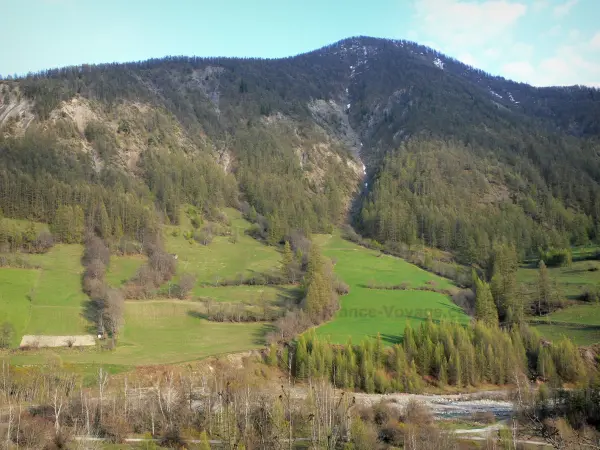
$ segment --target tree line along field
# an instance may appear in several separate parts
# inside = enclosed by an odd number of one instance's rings
[[[269,323],[224,323],[209,321],[206,314],[210,304],[250,305],[256,308],[297,301],[302,295],[302,288],[292,285],[224,285],[229,280],[251,277],[278,270],[282,256],[276,247],[267,246],[246,234],[251,225],[236,210],[226,209],[231,230],[230,235],[217,235],[206,246],[184,236],[184,232],[193,228],[188,217],[182,215],[180,227],[166,226],[164,233],[167,250],[177,256],[178,268],[172,284],[184,273],[192,273],[196,279],[189,301],[160,297],[150,300],[127,300],[124,314],[125,324],[116,350],[110,352],[55,350],[46,349],[14,354],[13,360],[21,364],[41,362],[53,354],[66,363],[133,365],[180,362],[222,353],[250,350],[264,345],[264,336],[272,329]],[[428,272],[404,260],[365,248],[345,240],[337,232],[332,235],[313,235],[313,241],[335,264],[335,273],[350,286],[349,294],[341,298],[341,308],[332,320],[318,327],[316,334],[338,344],[375,337],[379,333],[386,344],[399,343],[407,322],[415,329],[430,316],[437,321],[469,322],[469,316],[450,299],[448,293],[457,289],[451,281]],[[81,267],[82,245],[60,243],[44,254],[23,255],[35,269],[0,268],[0,320],[12,323],[16,330],[11,344],[16,347],[24,334],[64,335],[94,333],[93,326],[83,317],[83,307],[88,298],[81,289]],[[546,338],[554,340],[565,334],[581,345],[599,341],[600,306],[586,305],[570,307],[547,316],[550,323],[534,324]],[[109,286],[120,287],[145,263],[145,257],[140,255],[112,256],[106,275]],[[593,284],[598,272],[584,269],[595,262],[576,260],[571,268],[549,269],[562,285],[582,287]],[[536,269],[521,268],[518,274],[519,281],[535,283]],[[230,239],[231,234],[236,234],[235,242]],[[162,293],[170,286],[162,286]]]
[[[92,349],[72,351],[68,349],[37,349],[11,354],[11,361],[17,364],[35,364],[57,359],[66,364],[111,364],[127,366],[181,362],[218,354],[250,350],[264,345],[264,335],[272,328],[266,323],[217,323],[205,319],[206,309],[205,302],[253,305],[263,304],[272,305],[282,301],[292,301],[299,296],[298,286],[218,286],[219,279],[230,279],[242,273],[245,277],[277,269],[281,255],[276,248],[267,246],[245,234],[250,225],[237,210],[227,209],[227,213],[238,236],[237,242],[232,244],[226,236],[216,236],[210,244],[205,246],[172,233],[174,227],[165,227],[165,238],[168,249],[178,257],[178,273],[172,282],[182,273],[192,273],[198,280],[192,291],[192,299],[186,301],[163,298],[148,300],[130,300],[125,303],[124,320],[125,324],[116,350],[109,352]],[[0,268],[0,319],[11,323],[16,328],[11,345],[17,347],[23,334],[63,335],[95,333],[95,327],[83,318],[86,296],[81,289],[83,246],[60,244],[44,254],[23,254],[22,256],[34,269]],[[143,255],[111,256],[106,275],[107,283],[115,288],[124,285],[147,260]],[[181,221],[190,228],[189,221]],[[41,228],[45,224],[35,224]]]
[[[274,247],[267,246],[245,234],[250,225],[236,210],[226,210],[232,227],[236,229],[237,239],[234,244],[225,236],[215,236],[210,244],[203,245],[185,238],[182,231],[173,234],[175,227],[165,227],[166,248],[178,257],[178,272],[174,280],[183,273],[193,273],[197,280],[190,300],[159,298],[151,300],[127,300],[125,307],[125,324],[116,349],[110,352],[100,352],[94,349],[78,351],[41,349],[15,353],[11,358],[17,364],[40,363],[53,356],[65,363],[133,365],[180,362],[216,354],[253,349],[264,345],[264,337],[271,325],[263,323],[215,323],[205,319],[207,300],[214,303],[269,304],[297,300],[302,293],[299,286],[221,286],[218,281],[277,270],[282,254]],[[399,258],[384,256],[346,241],[336,235],[314,235],[314,242],[322,248],[325,254],[336,262],[335,271],[350,287],[350,294],[341,298],[342,309],[332,321],[318,328],[318,333],[330,337],[333,342],[345,343],[349,337],[356,341],[381,333],[387,343],[398,342],[407,320],[414,324],[426,319],[429,313],[434,318],[465,322],[469,319],[447,296],[437,292],[406,290],[371,289],[367,285],[390,286],[406,282],[411,289],[426,286],[442,290],[454,287],[450,281],[427,272]],[[60,244],[45,254],[24,255],[30,263],[40,267],[35,269],[0,269],[0,283],[3,287],[0,299],[0,318],[14,324],[16,332],[12,344],[17,346],[23,334],[61,335],[94,333],[93,327],[83,318],[83,306],[87,299],[81,288],[81,267],[82,246]],[[134,275],[146,259],[142,256],[112,256],[106,275],[109,285],[118,287]],[[357,317],[354,312],[365,308],[376,308],[378,317]],[[184,231],[190,224],[183,219],[179,229]]]
[[[597,293],[600,288],[600,262],[595,259],[598,252],[598,247],[584,247],[572,249],[573,261],[569,266],[559,267],[548,267],[548,273],[551,280],[555,283],[561,295],[567,302],[563,308],[542,317],[531,317],[530,320],[533,326],[548,340],[557,341],[563,336],[568,336],[578,345],[590,345],[600,342],[600,303],[594,300],[585,302],[580,300],[586,293],[591,292]],[[538,274],[537,262],[530,262],[526,265],[520,267],[517,273],[517,280],[524,285],[526,292],[530,294],[535,291]]]
[[[578,345],[592,345],[600,342],[600,304],[579,304],[570,306],[552,313],[532,323],[533,325],[543,336],[552,341],[558,340],[564,335],[570,338]]]
[[[600,261],[582,260],[584,261],[573,261],[570,267],[549,267],[548,269],[550,278],[556,281],[561,291],[562,295],[571,300],[577,300],[586,290],[597,289],[600,285]],[[533,290],[537,281],[538,271],[537,264],[532,264],[520,268],[517,273],[517,278],[519,282],[524,283],[529,290]]]

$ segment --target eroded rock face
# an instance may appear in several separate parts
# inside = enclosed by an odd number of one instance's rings
[[[6,133],[15,135],[19,135],[23,133],[33,121],[35,117],[33,113],[33,102],[22,95],[17,86],[7,83],[0,82],[0,128]]]

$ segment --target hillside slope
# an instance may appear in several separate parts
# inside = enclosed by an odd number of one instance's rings
[[[132,234],[136,223],[153,221],[153,202],[168,221],[176,222],[179,204],[190,203],[205,209],[229,205],[241,207],[272,243],[294,230],[327,231],[343,220],[351,199],[355,197],[354,224],[364,233],[384,243],[411,245],[418,240],[456,253],[462,261],[484,263],[493,243],[502,239],[517,244],[523,255],[542,247],[560,247],[596,239],[600,207],[600,91],[581,87],[537,88],[494,77],[415,43],[362,37],[347,39],[310,53],[277,60],[173,57],[134,63],[65,68],[1,82],[0,123],[2,127],[0,205],[6,215],[52,222],[59,203],[83,203],[87,217],[96,215],[101,197],[116,229]],[[120,196],[136,206],[140,219],[123,225],[124,208],[114,202]],[[82,193],[83,184],[95,194]]]

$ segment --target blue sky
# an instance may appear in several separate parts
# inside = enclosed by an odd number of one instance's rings
[[[538,85],[561,85],[582,84],[600,86],[600,0],[295,0],[163,0],[0,0],[4,40],[0,48],[0,74],[5,75],[75,64],[138,60],[169,55],[281,57],[311,50],[346,37],[358,35],[408,39],[433,47],[474,66],[505,77]]]

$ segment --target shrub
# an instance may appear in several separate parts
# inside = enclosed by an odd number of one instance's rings
[[[406,423],[421,426],[427,425],[433,422],[433,417],[430,410],[423,403],[413,399],[411,399],[407,404],[404,412],[402,416],[402,421]]]
[[[196,282],[196,278],[193,274],[185,273],[181,275],[179,282],[177,286],[177,296],[181,299],[185,299],[189,294],[193,288]]]
[[[210,244],[213,240],[213,235],[211,231],[205,227],[202,230],[194,232],[193,237],[194,240],[199,243],[206,246]]]
[[[334,288],[338,295],[347,295],[350,291],[349,285],[339,279],[335,279],[334,282]]]
[[[12,324],[8,322],[4,322],[0,328],[0,348],[8,348],[10,345],[13,338],[15,332],[14,328]]]

